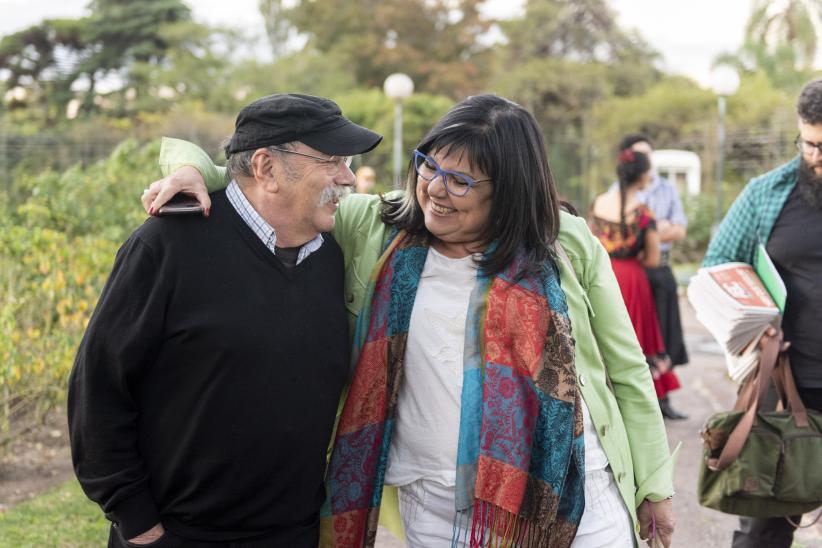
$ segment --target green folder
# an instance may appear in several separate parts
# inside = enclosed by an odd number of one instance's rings
[[[779,309],[780,313],[784,313],[787,294],[786,287],[773,262],[767,253],[765,248],[761,243],[758,246],[754,268],[762,282]]]

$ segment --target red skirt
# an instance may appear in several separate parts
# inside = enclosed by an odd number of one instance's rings
[[[611,258],[612,267],[621,291],[623,299],[640,345],[645,355],[651,357],[664,352],[665,348],[658,322],[652,292],[644,269],[636,258],[624,259]]]
[[[653,381],[658,400],[666,397],[667,393],[680,388],[680,384],[678,378],[672,369],[660,375],[654,375],[652,370]]]
[[[621,291],[622,296],[641,348],[646,357],[652,358],[665,352],[665,348],[656,313],[656,309],[651,288],[645,270],[636,258],[621,259],[611,258],[612,267]],[[669,371],[653,379],[658,398],[662,398],[670,391],[680,387],[679,381],[673,371]]]

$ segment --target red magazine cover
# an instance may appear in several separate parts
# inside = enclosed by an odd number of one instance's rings
[[[721,269],[710,269],[709,273],[716,283],[731,297],[741,305],[746,306],[777,309],[777,306],[750,265],[737,264]]]

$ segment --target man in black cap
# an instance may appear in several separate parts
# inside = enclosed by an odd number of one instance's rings
[[[82,341],[69,382],[68,414],[75,471],[87,495],[99,504],[112,522],[108,546],[275,547],[316,547],[326,453],[340,394],[348,372],[347,323],[343,299],[343,263],[340,249],[330,235],[337,204],[354,182],[349,156],[373,149],[382,137],[347,120],[333,101],[304,95],[272,95],[243,108],[237,119],[235,132],[225,148],[231,181],[226,189],[207,196],[211,216],[152,217],[125,241]]]

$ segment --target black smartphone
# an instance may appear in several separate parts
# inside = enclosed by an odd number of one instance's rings
[[[177,193],[165,204],[159,208],[157,214],[160,215],[180,214],[201,213],[203,208],[194,197],[181,193]]]

